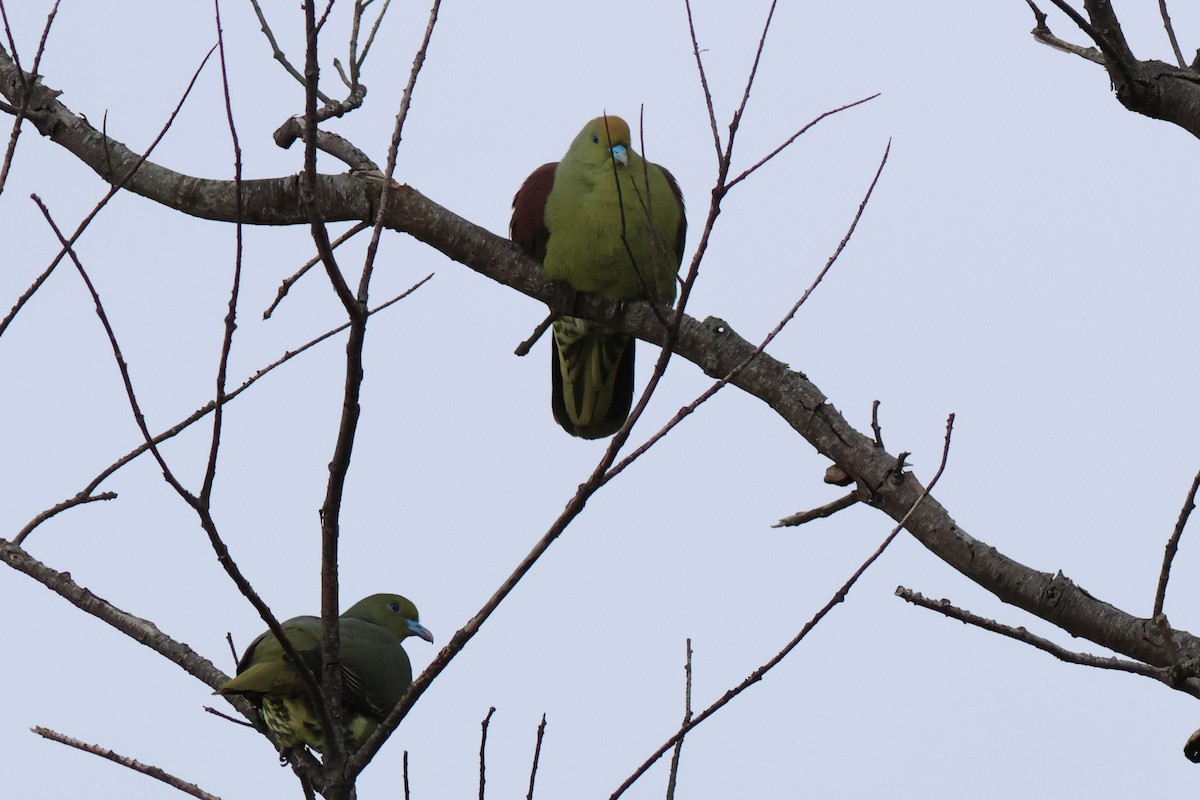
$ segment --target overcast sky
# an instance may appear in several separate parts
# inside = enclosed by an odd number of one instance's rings
[[[937,467],[947,413],[958,414],[949,466],[935,493],[965,530],[1028,566],[1067,575],[1096,596],[1138,616],[1150,614],[1163,548],[1200,460],[1195,190],[1199,144],[1181,129],[1121,109],[1101,67],[1035,43],[1025,2],[781,3],[739,137],[736,164],[745,168],[819,113],[878,92],[879,99],[825,120],[727,199],[688,312],[722,317],[747,339],[760,339],[807,286],[842,237],[890,139],[892,155],[856,234],[828,279],[770,351],[807,375],[862,430],[877,399],[888,450],[906,452],[923,482]],[[606,797],[679,725],[685,638],[695,647],[694,706],[704,708],[787,642],[891,530],[890,519],[861,506],[799,529],[772,530],[774,520],[841,495],[820,481],[827,463],[760,401],[728,388],[595,498],[425,696],[361,779],[361,798],[400,798],[401,753],[408,749],[414,798],[476,797],[480,722],[495,705],[488,742],[489,797],[524,797],[537,722],[548,717],[536,797]],[[1093,653],[1098,650],[998,601],[903,535],[790,659],[686,739],[679,798],[1136,796],[1191,793],[1200,774],[1180,753],[1200,714],[1191,698],[1142,677],[1086,669],[906,604],[892,594],[900,584]],[[395,232],[385,235],[371,299],[383,302],[433,271],[430,284],[369,323],[363,415],[343,511],[342,592],[347,603],[379,590],[412,597],[440,645],[474,614],[558,514],[605,447],[566,436],[550,417],[546,340],[523,360],[511,354],[544,315],[544,307]],[[471,221],[504,235],[514,190],[536,165],[559,158],[583,122],[603,112],[644,119],[647,156],[675,173],[690,207],[693,253],[716,167],[682,2],[469,2],[445,3],[401,146],[397,178]],[[299,796],[296,781],[262,737],[205,713],[210,688],[14,571],[0,570],[5,619],[0,757],[10,797],[180,797],[172,788],[30,734],[40,724],[156,765],[225,798]],[[140,442],[111,353],[77,272],[61,265],[0,341],[0,536],[7,538]],[[319,610],[318,518],[341,400],[344,346],[339,338],[282,367],[229,407],[214,512],[235,559],[281,618]],[[130,194],[116,197],[77,247],[110,314],[151,428],[169,427],[210,399],[233,263],[234,227],[185,217]],[[232,671],[224,633],[243,646],[265,626],[223,573],[192,513],[142,458],[103,484],[121,497],[61,514],[27,541],[30,553]],[[40,70],[64,103],[137,151],[151,142],[216,36],[211,3],[67,2],[61,7]],[[231,367],[232,383],[344,320],[341,306],[317,270],[300,282],[270,321],[260,319],[281,281],[313,254],[306,228],[246,230],[244,285]],[[62,227],[72,229],[108,188],[92,172],[26,126],[0,206],[0,307],[7,310],[58,250],[29,193],[41,195]],[[222,3],[234,109],[249,178],[297,173],[303,153],[277,149],[269,134],[303,106],[302,88],[277,65],[247,3]],[[370,93],[363,109],[329,124],[381,163],[427,9],[395,2],[363,74]],[[696,0],[696,26],[723,131],[740,96],[767,4]],[[230,178],[233,161],[216,62],[211,62],[154,161],[189,175]],[[677,358],[631,442],[640,442],[711,381]],[[1177,628],[1200,629],[1197,546],[1189,532],[1177,560],[1166,611]],[[1137,56],[1174,60],[1153,4],[1118,4]],[[200,424],[164,450],[173,467],[195,488],[207,454],[208,430]],[[50,2],[6,3],[23,64],[31,60]],[[263,3],[285,51],[302,61],[302,16],[296,3]],[[336,4],[321,63],[345,56],[350,3]],[[1200,46],[1200,10],[1180,1],[1171,8],[1184,52]],[[663,797],[665,760],[626,796]],[[437,650],[413,639],[406,647],[419,671]],[[1050,17],[1060,37],[1087,43],[1063,16]],[[655,349],[640,344],[640,382],[648,375]],[[338,251],[353,272],[365,242]]]

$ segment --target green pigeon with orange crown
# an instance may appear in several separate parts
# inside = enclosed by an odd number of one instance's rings
[[[592,120],[576,136],[561,161],[542,165],[528,177],[514,197],[509,236],[542,265],[547,278],[568,282],[576,291],[596,294],[613,302],[644,298],[659,305],[673,303],[686,235],[685,209],[679,185],[667,169],[643,159],[631,146],[629,126],[622,118],[605,115]],[[591,439],[609,437],[623,425],[631,409],[634,384],[634,339],[603,324],[564,315],[553,322],[552,373],[552,410],[556,421],[571,435]]]

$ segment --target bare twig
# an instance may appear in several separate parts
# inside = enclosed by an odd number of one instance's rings
[[[222,712],[210,706],[203,706],[202,708],[205,712],[240,726],[257,729],[254,724],[246,720],[237,718]]]
[[[233,640],[232,634],[227,631],[226,636],[226,641],[229,648],[232,660],[235,670],[239,658],[238,653]]]
[[[258,0],[251,0],[251,4],[259,20],[262,31],[266,37],[272,49],[273,56],[283,67],[287,73],[297,80],[301,85],[305,84],[304,76],[294,67],[280,48],[260,6]],[[318,92],[319,97],[324,104],[333,105],[335,101],[323,93]]]
[[[533,800],[535,780],[539,764],[541,750],[547,723],[545,713],[543,713],[540,723],[537,729],[534,751],[531,768],[529,786],[526,800]]]
[[[353,80],[356,84],[361,74],[361,69],[364,64],[384,16],[389,8],[391,0],[385,0],[373,24],[367,39],[362,48],[361,53],[358,57],[354,58],[353,46],[357,44],[358,36],[357,27],[358,15],[355,19],[356,29],[352,40],[351,65]],[[370,0],[368,2],[356,4],[364,8],[369,4]]]
[[[409,754],[408,750],[403,750],[402,769],[402,776],[404,796],[405,800],[410,800],[409,767]]]
[[[320,513],[321,545],[321,605],[321,693],[308,689],[311,696],[321,699],[317,709],[324,736],[323,761],[326,782],[340,781],[346,753],[342,716],[342,671],[338,668],[340,647],[338,560],[341,503],[361,409],[359,399],[363,374],[362,356],[365,334],[365,305],[360,307],[348,287],[333,254],[327,228],[316,203],[316,170],[317,90],[320,74],[318,55],[318,28],[314,0],[304,0],[305,30],[305,139],[304,162],[300,180],[302,201],[309,217],[310,233],[334,291],[345,308],[350,324],[346,352],[346,370],[342,409],[333,455],[329,463],[329,477]]]
[[[828,517],[857,503],[861,499],[853,492],[831,502],[807,511],[795,513],[781,519],[771,527],[775,528],[798,526],[817,519]]]
[[[137,642],[153,650],[205,684],[215,688],[228,679],[227,675],[184,643],[173,639],[148,620],[138,617],[115,606],[77,584],[69,573],[57,571],[38,560],[16,544],[0,539],[0,562],[32,578],[85,613],[98,619]],[[230,699],[241,710],[250,713],[252,706],[238,698]]]
[[[32,194],[32,198],[43,214],[45,219],[76,268],[93,300],[95,312],[106,334],[117,364],[136,423],[148,442],[153,440],[133,387],[128,367],[123,356],[114,331],[110,323],[98,293],[87,272],[75,253],[70,243],[62,233],[47,207],[38,195]],[[157,461],[168,481],[173,483],[184,495],[191,496],[175,478],[165,459],[155,446],[151,446],[150,451]]]
[[[118,366],[135,421],[151,453],[160,466],[164,479],[197,514],[202,528],[207,535],[219,562],[241,592],[252,604],[271,631],[276,636],[288,657],[299,663],[301,660],[292,643],[284,634],[271,610],[252,587],[232,558],[218,532],[208,506],[198,497],[185,488],[170,468],[153,440],[136,396],[127,366],[112,327],[96,290],[73,248],[63,235],[42,200],[35,194],[33,198],[78,271],[92,297],[97,315],[105,331]],[[308,670],[301,670],[301,675],[308,686],[315,703],[320,693]],[[307,756],[300,748],[293,748],[290,757],[298,760],[292,763],[300,763]]]
[[[1047,15],[1031,0],[1026,0],[1035,16],[1035,27],[1030,31],[1036,40],[1055,49],[1075,55],[1101,65],[1105,63],[1104,57],[1099,50],[1093,47],[1083,47],[1066,41],[1059,38],[1052,33],[1047,24]]]
[[[866,103],[880,96],[878,92],[867,97],[861,99],[824,112],[799,129],[785,141],[757,162],[729,182],[726,187],[726,191],[744,180],[779,154],[796,141],[801,136],[823,120],[835,114]]]
[[[1177,65],[1181,68],[1188,68],[1177,40],[1173,25],[1168,12],[1166,0],[1159,0],[1159,7],[1165,30],[1168,36],[1173,51],[1177,60]]]
[[[880,405],[880,400],[874,400],[872,404],[871,419],[871,427],[876,445],[881,449],[886,449],[883,440],[881,427],[879,423],[879,417],[878,413]]]
[[[110,749],[93,744],[89,744],[41,726],[30,729],[35,733],[47,739],[96,755],[120,765],[163,782],[184,793],[203,800],[221,800],[217,796],[207,793],[194,784],[185,781],[164,771],[160,768],[142,763],[136,760],[116,753]]]
[[[269,319],[295,283],[315,265],[321,261],[319,255],[309,260],[294,274],[282,281],[275,298],[268,308],[263,312],[263,319]],[[367,222],[359,222],[333,241],[331,247],[335,249],[358,233],[370,227]]]
[[[1134,673],[1154,679],[1173,686],[1174,671],[1167,667],[1157,667],[1114,657],[1105,657],[1070,651],[1021,627],[1008,626],[956,607],[947,599],[933,600],[900,585],[896,590],[896,595],[915,605],[935,611],[953,619],[1023,642],[1052,655],[1065,662],[1098,668]]]
[[[13,33],[12,28],[7,16],[7,11],[3,1],[4,0],[0,0],[0,18],[3,22],[6,36],[13,59],[19,69],[18,79],[22,86],[23,91],[28,92],[29,86],[23,69],[20,69],[20,60]]]
[[[11,166],[22,125],[27,111],[30,94],[27,80],[22,71],[19,78],[23,88],[21,104],[12,110],[14,120],[9,140],[0,169],[0,193],[3,192]],[[36,82],[41,60],[44,53],[49,33],[59,6],[59,0],[56,0],[48,15],[36,53],[31,72]],[[0,16],[3,16],[4,25],[13,57],[19,68],[19,61],[11,28],[2,2],[0,2]]]
[[[485,796],[485,782],[486,744],[489,724],[492,717],[496,710],[495,707],[491,707],[481,723],[481,739],[479,753],[479,800],[484,800]]]
[[[197,501],[206,507],[210,507],[220,447],[228,365],[236,325],[237,307],[240,292],[243,248],[242,197],[242,155],[230,95],[228,73],[220,13],[220,0],[214,0],[214,9],[218,40],[219,59],[226,116],[231,138],[234,162],[235,202],[235,242],[234,265],[230,295],[217,371],[209,456]]]
[[[514,352],[515,356],[522,357],[528,354],[532,348],[559,315],[552,310],[535,329],[529,337],[518,345]]]
[[[1118,50],[1118,44],[1107,37],[1105,33],[1117,36],[1119,44],[1124,44],[1119,30],[1110,29],[1104,32],[1099,30],[1064,0],[1050,0],[1053,4],[1066,14],[1075,24],[1095,42],[1105,56],[1105,65],[1112,65],[1119,71],[1125,81],[1132,84],[1135,80],[1126,55]]]
[[[408,81],[405,87],[397,114],[389,147],[387,163],[374,226],[367,250],[358,290],[358,300],[365,305],[367,298],[367,290],[386,217],[390,196],[389,188],[396,168],[398,150],[418,78],[424,63],[440,9],[440,0],[433,0],[422,40],[414,56]],[[386,5],[380,15],[386,10]]]
[[[605,482],[611,480],[700,406],[732,381],[756,359],[793,318],[831,269],[851,239],[879,180],[890,152],[890,140],[881,161],[865,194],[845,234],[823,267],[806,290],[775,327],[745,359],[691,403],[681,409],[657,432],[614,467],[604,477]],[[654,375],[635,411],[640,414],[654,385]],[[699,261],[694,261],[690,281],[698,274],[696,267]],[[682,316],[682,309],[676,308],[676,321]],[[715,217],[710,216],[706,230],[710,228]],[[724,329],[728,329],[727,323],[716,321]],[[668,347],[664,347],[664,355],[660,361],[669,353]],[[632,411],[630,417],[635,418]]]
[[[692,705],[692,659],[693,655],[691,638],[687,638],[686,643],[685,672],[685,710],[681,726],[688,726],[693,716]],[[668,784],[666,792],[666,800],[673,800],[676,790],[678,773],[684,736],[680,736],[674,747],[669,770]]]
[[[372,2],[355,1],[349,46],[350,60],[350,75],[346,74],[339,59],[333,58],[333,65],[349,91],[347,97],[340,101],[334,100],[315,85],[309,86],[306,76],[292,65],[280,48],[257,0],[250,0],[275,57],[285,70],[322,103],[311,115],[307,113],[289,120],[276,130],[274,137],[280,147],[289,148],[298,137],[316,137],[319,148],[346,162],[354,169],[379,169],[362,151],[341,137],[304,124],[304,120],[311,119],[318,123],[347,114],[361,107],[368,89],[361,82],[361,69],[391,0],[384,1],[360,56],[357,52],[362,14]],[[329,0],[319,20],[314,19],[313,25],[305,28],[315,37],[323,27],[333,7],[333,1]],[[309,66],[308,50],[306,46],[306,74]]]
[[[1177,552],[1179,543],[1185,527],[1192,512],[1196,506],[1196,497],[1200,487],[1200,472],[1198,472],[1193,481],[1172,533],[1165,547],[1164,558],[1158,581],[1153,608],[1153,617],[1159,617],[1163,612],[1166,591],[1173,560]]]
[[[96,494],[91,493],[95,487],[90,485],[89,487],[70,498],[66,499],[36,515],[17,535],[14,539],[14,543],[20,545],[24,539],[33,529],[60,513],[80,505],[98,501],[105,501],[114,499],[118,496],[116,492],[107,491]]]
[[[206,54],[197,68],[177,104],[153,141],[121,178],[113,181],[111,187],[78,226],[72,235],[66,240],[68,246],[73,246],[88,226],[113,196],[118,193],[135,174],[165,136],[184,105],[209,58],[216,49],[216,44]],[[50,264],[21,296],[5,318],[0,321],[0,337],[20,310],[47,279],[58,264],[67,253],[67,247],[63,246]],[[22,74],[18,68],[18,74]]]
[[[947,463],[953,425],[954,415],[949,414],[940,465],[933,478],[906,513],[881,544],[851,576],[826,604],[806,623],[798,634],[777,654],[759,667],[741,683],[727,692],[681,728],[661,746],[626,779],[611,796],[609,800],[616,800],[687,733],[706,720],[756,682],[783,660],[834,607],[844,601],[853,585],[880,556],[903,529],[905,524],[937,483],[943,473]]]
[[[590,475],[578,488],[558,517],[473,617],[456,632],[428,666],[412,683],[402,699],[378,726],[376,730],[346,762],[347,775],[357,775],[370,760],[385,740],[396,728],[430,685],[478,632],[480,628],[553,543],[582,511],[587,502],[603,483],[605,472],[610,467],[623,440],[616,440],[629,430],[627,424],[616,435]]]
[[[702,49],[699,44],[695,27],[693,13],[690,0],[685,0],[685,5],[694,57],[696,61],[700,83],[704,96],[718,162],[721,162],[723,149],[718,126],[716,119],[714,105],[701,55]]]
[[[116,493],[107,492],[100,495],[92,495],[96,488],[110,476],[149,449],[150,443],[144,442],[104,469],[77,495],[38,515],[21,529],[13,540],[18,546],[43,522],[61,511],[95,499],[110,499]],[[350,323],[345,323],[286,353],[274,362],[260,369],[233,391],[226,394],[224,402],[228,403],[247,390],[255,383],[278,367],[348,328]],[[211,401],[174,426],[152,438],[153,445],[158,445],[178,434],[211,412],[216,404]],[[430,274],[399,295],[368,311],[369,315],[373,315],[393,305],[406,297],[432,278]]]
[[[739,105],[733,114],[729,129],[729,137],[726,143],[726,159],[731,161],[735,136],[746,109],[761,60],[777,4],[777,0],[772,0],[766,16],[749,75],[745,83],[743,96]]]

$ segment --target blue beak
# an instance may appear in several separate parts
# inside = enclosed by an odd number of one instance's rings
[[[612,157],[623,166],[628,166],[628,150],[624,145],[618,144],[611,148]]]
[[[434,638],[431,632],[418,622],[410,619],[407,623],[410,633],[430,643],[433,643]]]

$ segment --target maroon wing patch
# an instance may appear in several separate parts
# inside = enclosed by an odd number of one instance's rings
[[[510,238],[540,263],[543,259],[549,234],[546,228],[544,218],[545,205],[553,185],[557,162],[542,165],[532,172],[514,196],[512,218],[510,224]]]

